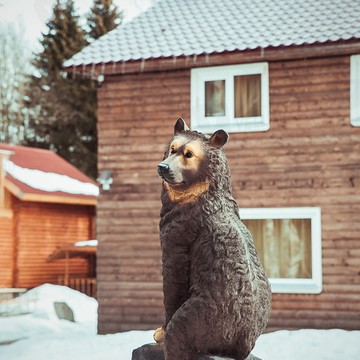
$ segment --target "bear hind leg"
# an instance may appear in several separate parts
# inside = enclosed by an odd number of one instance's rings
[[[197,359],[197,352],[193,347],[189,335],[189,328],[178,321],[170,321],[166,329],[165,336],[165,360],[193,360]]]
[[[165,360],[195,360],[198,356],[198,346],[195,342],[196,339],[202,338],[206,335],[204,331],[204,320],[201,315],[203,306],[200,301],[190,298],[177,310],[168,324],[165,333]]]

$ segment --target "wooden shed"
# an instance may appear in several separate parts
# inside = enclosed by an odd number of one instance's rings
[[[268,329],[327,328],[360,329],[360,319],[360,2],[347,0],[293,1],[202,0],[192,1],[159,0],[144,13],[89,45],[65,64],[66,69],[75,76],[90,76],[102,82],[98,90],[99,170],[111,170],[114,181],[110,190],[101,193],[97,206],[98,269],[99,333],[108,333],[132,329],[152,329],[163,322],[161,259],[158,228],[161,184],[156,171],[176,120],[180,115],[195,129],[208,133],[222,127],[231,134],[226,150],[232,174],[233,192],[240,208],[240,215],[253,233],[259,253],[271,279],[273,290],[273,307]]]
[[[64,277],[65,267],[65,261],[48,262],[48,257],[59,247],[79,241],[93,239],[95,234],[95,206],[97,199],[98,188],[96,183],[53,152],[47,150],[0,144],[0,168],[1,172],[0,183],[0,263],[1,272],[0,288],[31,288],[47,282],[57,284]],[[72,260],[69,266],[69,270],[72,275],[78,277],[88,277],[90,262],[82,258]]]

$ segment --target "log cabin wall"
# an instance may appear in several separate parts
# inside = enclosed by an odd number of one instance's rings
[[[347,329],[359,329],[360,297],[360,241],[359,236],[360,190],[360,128],[350,126],[350,56],[335,57],[269,62],[270,95],[270,130],[266,132],[232,133],[226,150],[232,174],[233,192],[240,207],[281,207],[320,206],[322,211],[322,257],[323,291],[320,295],[274,294],[272,314],[268,329],[325,328],[337,327]],[[108,169],[113,171],[114,184],[109,192],[103,191],[97,206],[98,267],[99,333],[108,333],[132,329],[150,329],[161,325],[163,318],[161,263],[158,228],[160,205],[160,180],[155,171],[171,134],[175,120],[180,116],[188,120],[190,116],[190,70],[178,70],[107,77],[105,82],[98,92],[99,170]]]
[[[58,247],[68,243],[72,243],[93,238],[90,223],[93,216],[93,207],[73,205],[27,202],[22,202],[18,200],[14,202],[14,229],[16,241],[16,252],[14,282],[15,287],[31,288],[47,282],[56,284],[59,276],[63,276],[65,267],[64,260],[60,260],[52,262],[47,261],[48,256]],[[70,274],[76,274],[86,277],[88,270],[88,262],[84,259],[72,259],[69,268]]]
[[[10,209],[0,209],[0,263],[1,265],[0,288],[6,288],[13,287],[14,250],[14,244],[13,221],[13,211]]]
[[[135,329],[152,328],[162,322],[163,314],[161,259],[158,225],[159,219],[161,182],[157,174],[157,165],[162,159],[166,144],[172,133],[174,122],[179,116],[189,119],[190,89],[190,71],[177,71],[165,73],[146,73],[110,78],[98,92],[99,170],[112,169],[114,181],[110,191],[104,191],[98,200],[97,213],[97,235],[99,239],[97,270],[97,297],[100,297],[99,306],[99,332],[104,333]]]
[[[13,212],[11,206],[11,195],[5,188],[4,182],[5,174],[3,164],[4,158],[8,158],[9,154],[0,150],[0,269],[1,273],[0,280],[0,287],[13,287],[14,249],[13,217]]]

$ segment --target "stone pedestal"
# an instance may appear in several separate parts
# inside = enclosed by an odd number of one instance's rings
[[[153,344],[147,344],[140,347],[134,350],[132,354],[132,360],[165,360],[163,346],[158,344]],[[233,360],[235,359],[221,357],[217,356],[202,355],[197,358],[197,360]],[[245,360],[262,360],[250,354]]]
[[[140,347],[134,350],[133,351],[132,356],[132,360],[165,360],[163,346],[160,345],[155,343],[152,344],[147,344]]]

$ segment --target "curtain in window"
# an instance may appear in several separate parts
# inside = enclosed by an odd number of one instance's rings
[[[261,77],[260,73],[255,75],[234,76],[234,105],[235,107],[234,112],[236,118],[241,117],[252,117],[261,116]]]
[[[268,276],[272,278],[311,278],[312,274],[311,261],[311,219],[267,219],[265,220],[242,220],[252,234],[259,256],[264,266]]]

